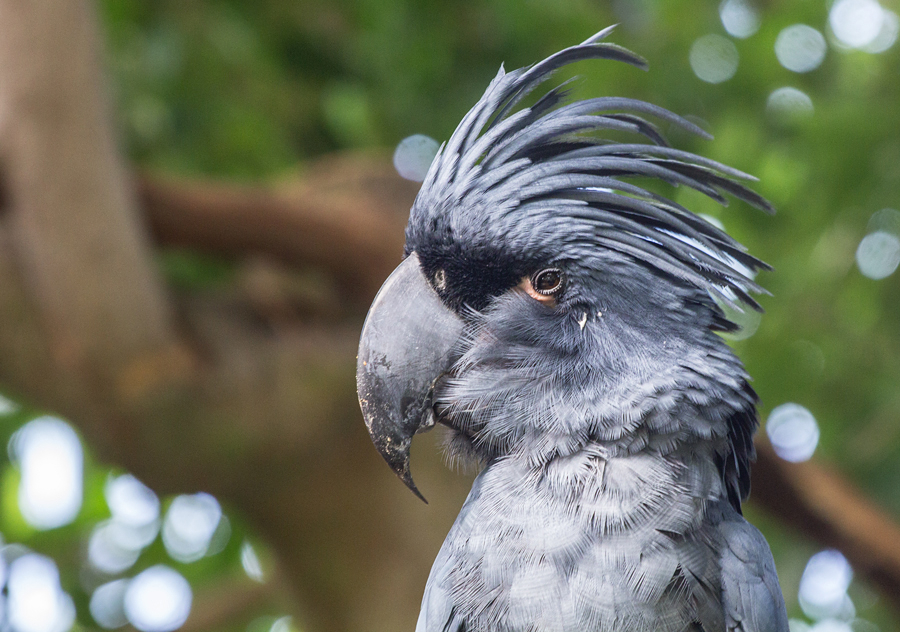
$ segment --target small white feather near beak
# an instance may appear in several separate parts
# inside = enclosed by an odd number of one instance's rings
[[[582,330],[583,331],[588,319],[587,313],[583,312],[578,322],[581,331]]]

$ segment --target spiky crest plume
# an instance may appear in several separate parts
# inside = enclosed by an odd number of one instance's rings
[[[646,61],[628,50],[602,41],[612,30],[610,26],[579,45],[561,51],[532,66],[508,72],[501,68],[477,104],[469,111],[435,157],[413,207],[407,232],[408,244],[424,238],[441,222],[479,223],[497,237],[509,235],[512,227],[534,219],[556,221],[568,234],[592,245],[621,253],[663,273],[704,290],[730,304],[743,303],[760,310],[758,303],[748,294],[764,292],[750,277],[756,270],[769,268],[729,235],[677,203],[622,178],[653,178],[699,191],[726,206],[725,192],[765,211],[773,212],[770,203],[738,181],[756,180],[752,176],[712,160],[670,147],[655,125],[644,118],[647,114],[709,139],[707,133],[689,121],[661,107],[629,98],[605,97],[569,102],[564,84],[551,90],[530,107],[515,109],[522,99],[560,68],[574,62],[591,59],[618,60],[646,70]],[[596,135],[604,130],[631,132],[643,137],[644,142],[620,144]],[[539,235],[527,238],[539,242]]]

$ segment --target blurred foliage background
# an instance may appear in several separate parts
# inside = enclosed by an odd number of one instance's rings
[[[900,96],[900,51],[896,0],[727,0],[723,3],[680,0],[255,0],[102,0],[99,5],[114,109],[123,150],[139,172],[228,181],[286,183],[300,177],[315,158],[337,150],[389,149],[416,132],[445,140],[503,62],[510,68],[527,65],[612,23],[620,24],[611,39],[648,59],[650,72],[608,62],[580,65],[574,93],[622,95],[654,102],[698,122],[716,136],[712,142],[671,131],[673,145],[722,161],[761,178],[756,188],[779,209],[771,218],[738,203],[723,209],[701,196],[679,191],[676,200],[715,219],[775,269],[759,280],[773,294],[760,299],[768,313],[733,345],[745,361],[762,399],[762,418],[778,405],[797,402],[816,419],[815,458],[829,462],[895,518],[900,518],[900,272]],[[295,605],[274,576],[279,554],[249,526],[241,511],[195,489],[161,499],[114,463],[98,462],[87,444],[45,411],[12,395],[0,405],[0,441],[9,444],[9,460],[0,460],[0,585],[10,583],[0,600],[0,629],[33,632],[132,625],[144,630],[174,629],[204,598],[212,614],[189,616],[186,627],[258,631],[299,628]],[[900,616],[872,587],[852,575],[839,556],[812,557],[823,548],[781,520],[752,506],[747,511],[772,544],[795,630],[900,631]],[[206,290],[235,282],[236,263],[222,256],[171,248],[159,251],[159,267],[173,287]],[[802,603],[798,596],[803,576],[821,591],[836,590],[832,605]],[[44,458],[58,465],[73,458],[66,485],[38,480],[48,471]],[[13,606],[15,576],[30,578],[30,606]],[[46,445],[31,466],[28,429],[44,429]],[[143,576],[152,606],[141,606],[137,582],[114,581]],[[262,590],[223,622],[214,609],[226,609]],[[28,503],[67,503],[69,510],[30,509]],[[43,498],[27,500],[28,479]],[[399,485],[384,467],[385,484]],[[31,606],[45,615],[26,615]]]

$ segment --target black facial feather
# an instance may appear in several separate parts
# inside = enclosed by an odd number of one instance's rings
[[[528,68],[505,72],[502,67],[478,103],[469,111],[434,160],[412,209],[407,231],[407,252],[417,251],[427,272],[446,269],[448,285],[441,294],[454,309],[466,304],[478,309],[538,266],[560,258],[565,247],[577,248],[579,258],[601,249],[623,256],[664,276],[670,282],[693,287],[729,303],[761,308],[749,294],[765,291],[750,278],[756,270],[769,268],[728,235],[682,206],[633,182],[647,177],[694,189],[725,205],[727,193],[769,213],[771,204],[739,182],[754,179],[739,170],[669,146],[657,128],[643,117],[649,115],[695,134],[709,136],[693,123],[660,107],[633,99],[607,96],[568,103],[563,85],[549,91],[529,108],[515,109],[521,100],[563,65],[589,59],[613,59],[644,69],[646,62],[623,48],[600,41],[610,32],[608,28],[582,44],[565,49]],[[597,136],[605,130],[633,133],[647,142],[616,143]],[[729,329],[711,301],[717,329]]]

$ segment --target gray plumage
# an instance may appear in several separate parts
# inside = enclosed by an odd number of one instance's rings
[[[723,349],[715,333],[684,343],[681,338],[693,324],[642,322],[642,313],[624,319],[615,308],[586,324],[581,336],[591,344],[627,339],[627,349],[612,349],[584,364],[578,354],[558,360],[557,376],[539,378],[534,367],[522,366],[510,372],[508,347],[522,339],[491,317],[534,308],[524,296],[509,296],[510,311],[494,306],[480,317],[476,337],[492,332],[491,349],[479,344],[464,355],[440,396],[439,405],[450,406],[457,434],[453,448],[487,462],[442,548],[428,582],[417,632],[561,630],[787,632],[787,621],[771,555],[763,537],[731,506],[723,459],[739,458],[730,453],[735,412],[750,410],[754,403],[736,359]],[[672,332],[668,344],[660,348],[657,338],[660,327]],[[626,352],[630,355],[625,371],[617,358]]]
[[[748,493],[756,398],[741,364],[716,332],[734,330],[714,299],[758,309],[750,294],[761,291],[751,273],[766,266],[724,232],[675,202],[639,186],[640,179],[652,178],[695,189],[725,204],[726,192],[768,212],[768,202],[738,182],[751,176],[713,161],[669,147],[647,115],[705,136],[694,124],[661,108],[631,99],[606,97],[567,103],[564,89],[552,89],[529,108],[517,108],[521,99],[561,66],[582,59],[605,58],[643,66],[643,61],[626,50],[601,42],[608,29],[582,44],[562,51],[529,68],[499,73],[436,157],[410,214],[406,252],[424,280],[459,320],[460,333],[447,334],[447,364],[432,377],[423,410],[451,429],[450,454],[478,461],[483,468],[437,558],[427,584],[416,632],[788,632],[787,620],[771,554],[761,534],[741,517],[740,506]],[[372,402],[393,378],[375,377],[364,331],[360,358],[360,397],[373,438],[394,469],[413,487],[397,448],[419,428],[403,394],[403,432],[390,436]],[[520,289],[543,268],[559,271],[566,285],[551,301],[539,301]],[[633,132],[648,142],[618,143],[602,139],[604,130]]]

